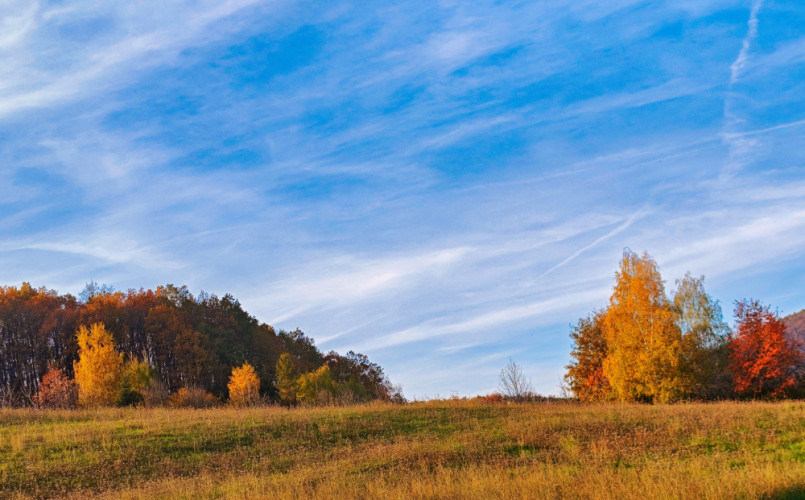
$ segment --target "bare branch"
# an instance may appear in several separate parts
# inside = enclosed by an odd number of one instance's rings
[[[505,367],[501,370],[499,380],[499,390],[507,397],[515,401],[524,401],[533,393],[532,388],[531,381],[525,377],[521,367],[510,358]]]

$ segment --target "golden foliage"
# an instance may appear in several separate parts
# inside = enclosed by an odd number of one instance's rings
[[[102,323],[94,323],[88,330],[84,325],[80,326],[77,333],[78,351],[79,359],[74,362],[75,379],[78,386],[78,401],[81,406],[98,406],[111,405],[115,403],[123,369],[123,355],[115,351],[115,344],[111,334],[107,331]]]
[[[236,406],[246,406],[254,404],[259,401],[259,393],[260,381],[252,365],[247,362],[240,367],[233,368],[228,385],[230,403]]]
[[[604,372],[617,398],[622,401],[640,401],[669,402],[677,400],[689,393],[693,385],[692,377],[682,368],[683,340],[674,309],[666,297],[663,283],[655,261],[645,252],[640,256],[631,252],[625,252],[619,270],[616,274],[616,282],[609,306],[603,319],[603,330],[608,350],[603,366]]]
[[[279,358],[276,365],[276,386],[281,403],[287,405],[292,405],[296,403],[297,397],[297,389],[298,373],[293,359],[289,353],[283,353]]]
[[[323,365],[316,371],[304,374],[299,377],[297,389],[297,398],[301,403],[310,405],[318,403],[321,399],[326,398],[330,399],[335,395],[336,385],[333,380],[330,369],[327,365]]]

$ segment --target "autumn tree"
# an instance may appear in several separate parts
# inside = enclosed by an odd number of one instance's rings
[[[240,367],[233,368],[228,385],[230,403],[236,406],[246,406],[256,404],[259,400],[259,393],[260,381],[252,365],[247,362]]]
[[[734,336],[729,340],[729,351],[730,365],[736,392],[744,396],[757,397],[782,397],[796,384],[796,374],[802,362],[802,355],[793,341],[788,335],[784,323],[765,306],[756,300],[736,301],[735,312],[736,323]]]
[[[330,369],[326,364],[314,371],[304,374],[299,377],[297,389],[297,397],[298,401],[304,404],[315,404],[323,402],[323,400],[331,400],[335,394],[336,388]]]
[[[693,381],[693,396],[710,399],[728,396],[731,389],[731,381],[727,367],[727,350],[726,345],[729,329],[723,319],[720,304],[706,293],[704,287],[704,277],[694,277],[688,272],[683,279],[677,281],[677,287],[674,295],[673,304],[676,315],[676,321],[682,335],[682,354],[683,358],[681,368]]]
[[[297,383],[299,378],[295,363],[291,355],[287,353],[282,353],[279,358],[276,365],[276,387],[280,402],[285,405],[292,405],[296,403],[297,397]]]
[[[160,305],[150,309],[144,321],[144,328],[150,340],[148,344],[157,371],[161,379],[172,390],[199,383],[207,354],[201,346],[200,334],[191,328],[187,315],[168,305]]]
[[[42,288],[36,288],[25,282],[19,287],[0,287],[0,406],[28,404],[36,392],[41,378],[52,364],[63,370],[67,376],[71,375],[71,365],[76,352],[75,339],[77,302],[71,296],[59,296],[55,291]]]
[[[79,325],[101,323],[114,341],[115,349],[127,359],[142,357],[156,372],[157,385],[150,386],[147,392],[153,392],[149,405],[164,399],[164,392],[174,392],[182,387],[196,387],[212,393],[217,399],[225,399],[227,392],[227,382],[233,366],[240,366],[247,358],[253,366],[267,395],[275,397],[275,370],[279,356],[289,352],[299,370],[309,371],[330,363],[334,381],[347,383],[360,400],[396,398],[392,387],[378,366],[360,354],[328,355],[326,360],[311,338],[301,331],[279,332],[248,314],[234,297],[226,294],[223,298],[201,292],[196,298],[183,286],[165,285],[152,290],[130,290],[123,292],[92,283],[77,297],[23,283],[21,287],[0,286],[0,407],[30,404],[51,362],[68,377],[74,377],[73,370],[80,356],[76,333]]]
[[[82,325],[77,332],[77,341],[79,348],[79,358],[74,364],[75,379],[78,386],[79,405],[87,406],[110,405],[116,401],[123,365],[123,355],[117,352],[111,333],[106,330],[102,323],[94,323],[89,329]]]
[[[75,406],[77,399],[77,390],[74,381],[70,380],[62,371],[52,365],[44,375],[39,385],[38,391],[34,398],[34,403],[38,408],[60,409],[71,408]]]
[[[121,379],[117,399],[118,406],[126,406],[138,404],[144,402],[144,397],[155,375],[153,368],[144,360],[133,358],[125,362],[121,375]]]
[[[604,361],[603,370],[617,398],[622,401],[670,402],[679,399],[689,393],[693,385],[692,377],[683,370],[683,341],[674,310],[666,296],[663,282],[655,261],[646,252],[641,255],[626,251],[616,274],[616,282],[603,323],[603,331],[609,354]]]
[[[598,401],[606,399],[611,391],[608,379],[604,375],[604,361],[608,352],[603,326],[604,311],[599,311],[579,320],[577,324],[572,328],[571,335],[573,345],[571,353],[572,361],[567,367],[567,373],[565,379],[574,395],[582,401]]]
[[[324,358],[324,362],[329,366],[334,381],[340,385],[344,392],[345,399],[353,399],[361,401],[376,399],[390,401],[395,398],[395,389],[390,383],[379,365],[370,361],[366,355],[350,351],[343,356],[331,350]]]

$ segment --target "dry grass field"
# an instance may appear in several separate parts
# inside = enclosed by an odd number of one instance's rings
[[[162,409],[113,409],[66,411],[0,410],[0,498],[378,498],[594,498],[598,499],[689,498],[805,498],[805,406],[804,402],[687,404],[664,406],[608,404],[586,406],[566,403],[495,405],[466,401],[442,401],[397,406],[377,404],[346,408],[296,409],[271,408],[188,410]]]

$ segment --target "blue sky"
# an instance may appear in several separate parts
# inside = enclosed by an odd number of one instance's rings
[[[785,314],[805,308],[805,6],[785,1],[676,0],[665,2],[612,1],[466,2],[265,2],[248,0],[185,2],[47,2],[5,0],[0,13],[0,283],[29,283],[77,294],[89,279],[123,289],[174,283],[220,295],[232,292],[257,319],[284,329],[302,328],[325,350],[359,350],[381,364],[410,398],[493,392],[498,373],[509,357],[521,364],[540,393],[556,393],[569,353],[569,324],[607,301],[622,249],[647,250],[658,262],[669,289],[686,271],[707,276],[706,287],[730,314],[734,299],[757,297]]]

